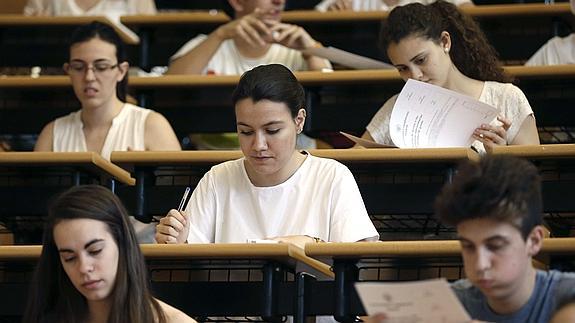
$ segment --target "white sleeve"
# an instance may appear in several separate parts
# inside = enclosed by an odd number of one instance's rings
[[[334,242],[354,242],[362,240],[377,240],[379,237],[378,233],[369,217],[356,182],[351,172],[345,165],[337,165],[339,166],[335,174],[332,196],[331,220],[329,241]]]
[[[379,109],[370,122],[366,127],[366,129],[377,143],[384,144],[393,144],[390,134],[389,127],[391,114],[398,95],[394,95],[394,96],[387,100],[383,106]]]
[[[170,60],[174,60],[179,58],[187,54],[188,53],[206,39],[207,39],[208,35],[200,34],[187,42],[173,55],[171,56]]]
[[[323,0],[315,6],[315,10],[322,12],[326,12],[331,5],[337,1],[335,0]]]
[[[48,14],[48,7],[49,5],[46,0],[28,0],[26,5],[23,10],[23,14],[26,16],[33,16],[44,15]]]
[[[526,61],[525,65],[528,66],[539,66],[548,65],[548,63],[546,57],[546,47],[547,47],[549,43],[548,42],[545,44],[537,50],[535,54],[534,54]]]
[[[191,222],[187,240],[188,243],[213,243],[215,239],[216,207],[216,201],[215,190],[213,182],[213,171],[210,171],[205,174],[196,187],[193,192],[189,202],[185,210]]]
[[[157,13],[157,9],[154,0],[134,0],[136,1],[135,6],[135,12],[136,14],[147,15],[152,15]]]

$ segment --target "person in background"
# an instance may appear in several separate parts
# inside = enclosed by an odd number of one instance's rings
[[[359,11],[388,11],[398,6],[402,6],[411,3],[415,3],[430,4],[436,0],[322,0],[315,8],[316,10],[324,12],[327,11],[344,11],[348,10]],[[450,0],[450,2],[457,6],[462,7],[472,6],[474,5],[472,0]]]
[[[293,71],[332,69],[330,61],[311,55],[305,54],[302,50],[322,46],[301,27],[281,22],[281,14],[284,10],[285,0],[228,0],[235,14],[234,20],[219,27],[208,35],[199,35],[188,42],[173,55],[170,62],[167,74],[195,74],[240,75],[256,66],[274,63],[281,64]],[[190,138],[194,146],[199,149],[237,149],[239,145],[237,135],[233,133],[221,134],[192,134]],[[308,149],[317,148],[317,141],[302,133],[298,138],[297,148]]]
[[[71,37],[68,62],[64,64],[64,70],[68,73],[75,93],[82,106],[81,110],[59,118],[46,125],[40,134],[34,149],[36,151],[70,152],[77,151],[95,151],[108,160],[112,151],[143,150],[181,150],[178,140],[168,121],[160,114],[151,110],[142,108],[126,102],[128,62],[124,44],[112,27],[97,22],[78,27]]]
[[[127,213],[121,202],[114,194],[104,187],[95,185],[87,185],[74,187],[65,192],[54,201],[49,209],[44,231],[42,250],[30,288],[30,292],[23,322],[27,323],[48,322],[128,322],[151,323],[194,323],[195,321],[182,312],[153,297],[150,290],[146,266],[135,235],[128,221]]]
[[[150,14],[156,14],[156,8],[154,0],[29,0],[24,9],[24,15],[31,16],[110,16],[119,20],[119,17],[125,15]]]
[[[499,110],[499,117],[489,124],[484,124],[474,131],[472,147],[481,153],[498,145],[531,145],[540,144],[533,112],[525,95],[519,88],[508,82],[510,78],[504,74],[494,49],[490,46],[478,25],[468,16],[463,14],[452,4],[440,0],[429,5],[415,3],[393,9],[381,27],[381,48],[386,49],[389,59],[399,72],[403,80],[412,79],[429,83],[469,96],[494,107]],[[393,144],[389,131],[390,118],[397,95],[388,100],[372,119],[362,137],[383,144]]]
[[[271,239],[303,247],[305,243],[321,241],[348,242],[378,239],[378,234],[368,215],[356,182],[348,168],[334,160],[316,157],[305,151],[296,150],[296,135],[302,131],[306,116],[304,90],[290,70],[279,63],[257,67],[243,74],[232,96],[235,107],[237,130],[244,158],[215,165],[198,183],[184,211],[170,210],[157,226],[156,239],[157,243],[245,243],[249,239]]]
[[[281,15],[285,5],[285,0],[228,0],[235,13],[234,20],[219,27],[208,35],[199,35],[188,42],[172,56],[167,74],[198,74],[239,75],[259,65],[275,63],[284,65],[293,71],[331,69],[331,64],[325,59],[300,52],[309,48],[323,46],[314,39],[301,27],[281,22]]]
[[[534,54],[533,54],[524,65],[531,66],[552,65],[575,64],[575,33],[572,33],[565,37],[554,37],[545,44]],[[571,12],[575,15],[575,0],[570,0],[571,8]]]

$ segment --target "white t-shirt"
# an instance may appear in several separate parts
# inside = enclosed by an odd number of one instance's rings
[[[412,3],[418,2],[426,5],[434,2],[437,0],[399,0],[397,4],[392,6],[387,5],[383,0],[352,0],[352,7],[353,11],[376,11],[380,10],[387,11],[391,10],[396,7],[406,5]],[[323,0],[317,5],[316,5],[315,9],[322,12],[327,11],[330,6],[338,0]],[[464,4],[473,4],[472,0],[448,0],[446,1],[458,6]]]
[[[526,66],[549,65],[575,64],[575,33],[563,38],[559,37],[554,37],[551,39],[536,52],[525,64]]]
[[[91,8],[84,10],[78,6],[75,0],[29,0],[24,10],[24,15],[37,15],[60,16],[107,16],[115,18],[124,15],[147,14],[156,14],[156,8],[154,0],[101,0]]]
[[[214,54],[201,74],[232,75],[240,75],[260,65],[277,63],[285,66],[293,71],[299,71],[308,70],[307,64],[300,51],[295,50],[278,44],[272,44],[266,54],[258,58],[247,58],[241,55],[235,45],[232,39],[226,39]],[[206,39],[207,35],[201,34],[189,41],[176,52],[170,59],[173,60],[182,57]]]
[[[292,235],[306,235],[320,238],[325,241],[340,242],[353,242],[365,239],[377,239],[378,234],[368,215],[357,185],[353,176],[347,167],[337,161],[308,155],[297,171],[283,183],[270,187],[257,187],[252,184],[247,175],[244,164],[244,158],[226,162],[215,166],[205,174],[194,191],[186,209],[191,221],[191,227],[188,237],[189,243],[244,243],[249,239],[261,239]]]
[[[517,87],[509,83],[502,83],[490,81],[486,81],[480,96],[478,100],[494,107],[499,110],[499,114],[512,122],[511,126],[507,131],[507,142],[513,142],[522,124],[529,115],[533,115],[533,112],[527,99],[522,91]],[[391,113],[398,95],[395,95],[385,102],[385,103],[374,116],[366,128],[376,142],[383,144],[393,144],[389,130],[389,125]],[[482,143],[478,141],[474,141],[472,145],[478,152],[484,153],[485,149]],[[490,124],[500,126],[502,125],[498,120],[495,120]]]
[[[129,147],[132,150],[145,150],[145,124],[148,116],[152,110],[143,108],[127,103],[125,103],[119,114],[113,119],[111,127],[108,132],[101,153],[102,157],[109,160],[112,151],[127,151]],[[83,124],[81,118],[81,110],[66,115],[55,120],[53,132],[53,151],[58,152],[83,152],[87,151],[87,147],[83,130]]]

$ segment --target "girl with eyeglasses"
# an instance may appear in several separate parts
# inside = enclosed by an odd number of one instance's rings
[[[126,102],[128,64],[125,47],[118,35],[110,26],[97,22],[79,27],[72,35],[69,50],[69,61],[63,65],[70,78],[76,96],[81,104],[82,109],[66,116],[58,118],[46,125],[40,134],[34,150],[41,151],[69,152],[74,151],[96,151],[108,160],[112,151],[143,150],[181,150],[178,140],[168,121],[160,114],[151,110],[142,108]]]

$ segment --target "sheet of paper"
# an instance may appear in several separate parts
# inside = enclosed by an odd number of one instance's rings
[[[340,131],[340,134],[353,141],[363,147],[368,148],[397,148],[396,146],[392,145],[388,145],[377,143],[377,142],[365,139]]]
[[[356,69],[395,69],[394,66],[377,60],[352,53],[333,47],[321,47],[317,48],[310,48],[302,51],[303,53],[325,58],[332,62]]]
[[[470,317],[451,289],[446,279],[438,279],[408,282],[394,282],[390,283],[372,282],[359,282],[354,284],[365,310],[370,315],[384,313],[388,318],[387,322],[415,323],[430,322],[455,323],[462,323],[470,321]]]
[[[468,147],[473,142],[472,135],[474,130],[484,123],[488,124],[496,118],[498,113],[497,109],[475,99],[441,87],[411,79],[409,79],[404,86],[395,103],[390,120],[390,134],[394,144],[401,148],[450,147]]]

